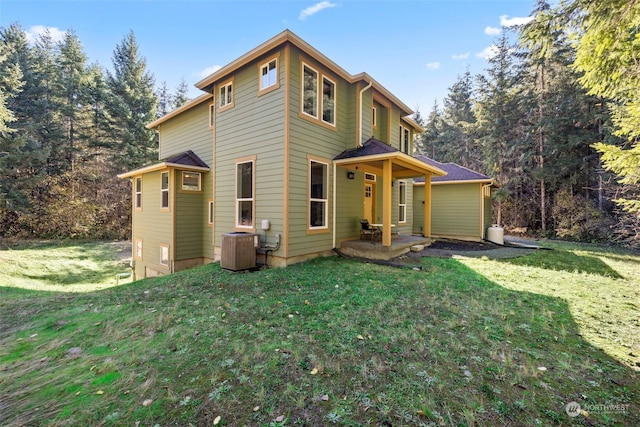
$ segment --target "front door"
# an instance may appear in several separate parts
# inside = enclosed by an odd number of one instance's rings
[[[364,182],[364,208],[363,217],[367,219],[371,223],[375,223],[375,196],[375,184],[368,182]]]

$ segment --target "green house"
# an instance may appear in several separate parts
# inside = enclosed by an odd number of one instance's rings
[[[445,175],[442,170],[412,157],[414,135],[423,131],[410,117],[413,111],[365,72],[352,75],[287,29],[195,84],[204,94],[148,125],[159,133],[159,162],[118,176],[132,181],[132,232],[134,271],[137,278],[165,274],[221,259],[225,239],[235,233],[249,233],[258,237],[259,256],[267,257],[269,265],[284,266],[318,256],[330,255],[344,243],[360,239],[361,217],[380,224],[382,231],[379,246],[391,247],[393,234],[411,235],[416,226],[413,199],[413,178],[418,177],[427,182],[434,176]],[[430,233],[430,203],[428,199],[422,209],[421,226],[427,237]]]
[[[454,163],[441,163],[427,157],[418,155],[417,159],[446,172],[446,176],[434,177],[431,182],[431,236],[463,240],[480,241],[485,239],[487,230],[492,224],[491,195],[493,189],[498,187],[496,181],[484,175]],[[424,211],[419,207],[425,200],[425,181],[420,178],[414,179],[413,192],[414,208],[414,224],[413,233],[422,234],[424,229],[419,225]]]

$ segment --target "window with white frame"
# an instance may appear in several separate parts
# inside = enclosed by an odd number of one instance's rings
[[[274,58],[266,63],[260,66],[260,90],[264,90],[273,86],[277,84],[277,60],[278,59]]]
[[[335,83],[327,78],[323,76],[322,101],[322,121],[331,125],[335,125]]]
[[[142,207],[142,177],[136,177],[135,180],[135,208],[137,209],[141,209]]]
[[[309,229],[327,228],[328,221],[328,164],[314,160],[310,160],[309,169]]]
[[[161,172],[161,209],[169,209],[169,172]]]
[[[254,224],[254,164],[254,160],[236,163],[236,227],[245,228],[253,228]]]
[[[233,83],[234,82],[230,81],[220,86],[219,91],[219,109],[225,109],[231,107],[233,104]]]
[[[160,244],[160,264],[164,266],[168,266],[169,264],[169,245],[164,244]]]
[[[406,223],[407,219],[406,218],[406,181],[398,181],[398,192],[399,190],[398,197],[398,223]]]
[[[214,128],[215,124],[215,102],[212,102],[209,106],[209,120],[208,125],[209,129],[210,129]]]
[[[302,90],[301,109],[305,117],[316,120],[320,123],[329,125],[335,128],[336,122],[336,83],[328,77],[322,74],[308,65],[303,63],[302,68]]]
[[[136,240],[135,238],[135,258],[141,260],[143,257],[143,243],[142,239],[137,238]]]
[[[302,105],[302,109],[304,113],[317,118],[318,106],[318,72],[306,65],[303,65],[303,84]]]
[[[186,171],[182,171],[182,182],[181,189],[184,191],[201,191],[201,173],[197,172]]]
[[[410,130],[404,126],[400,125],[399,128],[399,144],[398,149],[404,153],[409,155],[410,147]]]

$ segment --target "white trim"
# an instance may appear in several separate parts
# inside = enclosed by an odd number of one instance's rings
[[[274,86],[278,83],[278,62],[277,57],[272,57],[274,58],[270,58],[259,66],[260,73],[259,78],[259,90],[263,91],[270,88]],[[270,73],[269,66],[275,62],[275,77],[273,81],[274,82],[270,82]],[[267,76],[267,85],[263,85],[263,80],[264,76]],[[263,74],[264,69],[268,70],[266,74]]]
[[[407,180],[398,180],[398,223],[406,224],[407,222]],[[404,187],[404,203],[400,203],[401,199],[402,190]],[[401,221],[400,214],[401,208],[402,208],[404,219]]]
[[[309,170],[308,191],[308,217],[307,226],[308,230],[319,230],[328,229],[329,220],[328,216],[329,196],[329,163],[310,157],[308,165]],[[312,192],[312,163],[324,165],[326,175],[324,178],[322,185],[325,192],[325,198],[314,198],[311,196]],[[324,225],[315,226],[311,225],[311,211],[312,213],[311,204],[314,203],[324,203]]]
[[[169,171],[164,171],[160,173],[161,177],[161,209],[169,209],[170,207],[170,180],[171,180]],[[163,187],[164,183],[164,176],[166,173],[167,181],[167,187],[165,188]],[[167,206],[163,205],[165,194],[163,193],[166,193],[166,205]]]
[[[254,229],[255,225],[255,192],[256,188],[255,183],[255,159],[251,159],[247,160],[235,161],[235,171],[234,175],[235,185],[234,193],[235,205],[235,210],[234,227],[244,229]],[[238,198],[238,166],[251,163],[251,197],[247,198]],[[241,202],[251,202],[251,224],[241,224],[239,220],[239,206]]]

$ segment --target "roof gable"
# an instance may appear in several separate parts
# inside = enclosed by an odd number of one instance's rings
[[[336,160],[368,156],[374,155],[391,153],[400,151],[386,143],[385,143],[373,138],[369,138],[362,146],[356,148],[348,149],[344,151],[333,159]]]
[[[188,151],[177,154],[160,161],[165,163],[170,164],[185,166],[190,166],[208,168],[209,166],[196,155],[192,150],[188,150]]]

